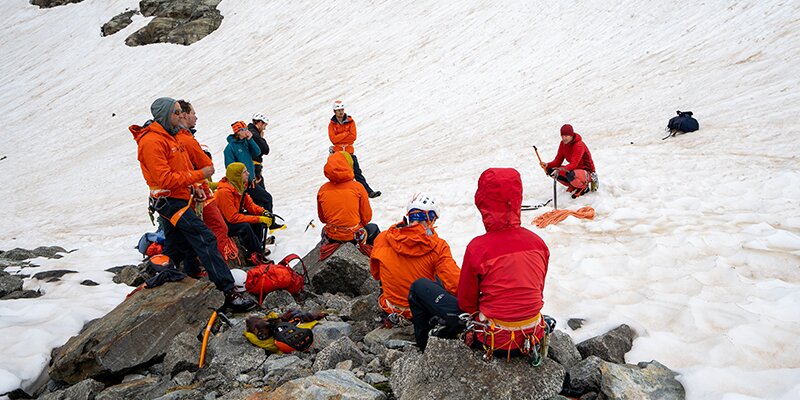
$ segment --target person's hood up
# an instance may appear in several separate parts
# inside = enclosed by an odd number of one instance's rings
[[[151,106],[151,111],[154,121],[159,123],[169,134],[174,135],[182,128],[179,126],[173,126],[171,123],[171,116],[173,113],[176,100],[168,97],[163,97],[155,100]]]
[[[484,171],[479,178],[477,190],[475,196],[475,203],[481,213],[483,222],[487,231],[495,231],[520,226],[521,220],[522,188],[521,178],[519,172],[512,168],[491,168]]]
[[[393,250],[400,254],[407,256],[421,256],[426,254],[433,250],[435,245],[435,233],[431,236],[427,235],[426,229],[422,224],[404,225],[398,224],[391,227],[386,234],[386,238],[389,245]]]
[[[324,168],[324,175],[333,183],[340,183],[354,180],[354,173],[352,165],[348,161],[343,152],[335,152],[329,156]]]
[[[232,162],[226,169],[226,174],[225,178],[240,194],[244,192],[245,185],[242,179],[242,174],[246,167],[243,163],[237,162]]]

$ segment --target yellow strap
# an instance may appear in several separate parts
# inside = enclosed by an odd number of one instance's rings
[[[492,328],[511,330],[525,328],[523,329],[531,328],[535,327],[541,319],[541,312],[534,317],[526,320],[512,322],[489,318],[482,315],[485,319],[491,322]]]
[[[192,201],[190,200],[185,207],[184,207],[180,209],[169,219],[170,223],[174,226],[177,226],[177,223],[182,216],[189,208],[192,204]]]

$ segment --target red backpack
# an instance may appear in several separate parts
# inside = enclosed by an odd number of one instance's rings
[[[276,290],[284,289],[293,295],[299,294],[304,288],[305,283],[308,281],[308,272],[300,257],[295,254],[289,254],[277,264],[265,264],[259,265],[247,271],[247,277],[245,283],[245,289],[249,292],[253,294],[259,295],[259,304],[261,304],[264,295]],[[292,260],[299,260],[303,268],[303,275],[296,272],[288,265]]]

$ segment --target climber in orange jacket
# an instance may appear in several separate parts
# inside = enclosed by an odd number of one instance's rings
[[[324,174],[330,181],[321,186],[317,195],[317,205],[319,221],[326,224],[323,228],[323,236],[326,241],[343,243],[347,242],[371,244],[379,232],[377,225],[370,223],[372,216],[372,210],[370,206],[367,192],[362,185],[355,181],[351,155],[344,151],[338,151],[329,156],[324,169]]]
[[[367,193],[369,198],[379,197],[382,192],[372,190],[362,172],[357,158],[354,153],[354,143],[357,138],[357,133],[356,124],[352,117],[345,113],[343,101],[337,99],[333,105],[334,114],[331,118],[328,127],[329,138],[332,144],[330,148],[331,153],[342,151],[349,153],[352,159],[352,165],[354,173],[354,179],[364,187]]]
[[[263,235],[263,230],[273,224],[273,216],[269,211],[255,204],[250,196],[246,192],[246,186],[249,181],[249,172],[243,163],[235,162],[229,164],[226,170],[226,177],[221,180],[217,187],[216,195],[220,210],[226,222],[230,234],[237,236],[248,251],[247,261],[255,265],[265,264],[268,253],[264,248],[265,244],[260,239]]]
[[[451,295],[456,295],[460,271],[458,266],[453,258],[448,244],[436,234],[433,224],[439,218],[439,210],[434,199],[423,193],[415,193],[407,204],[407,213],[402,222],[395,224],[377,236],[373,245],[370,262],[370,271],[374,279],[380,281],[382,293],[379,299],[379,305],[388,314],[398,314],[410,320],[413,312],[409,307],[408,298],[411,285],[420,278],[426,278],[431,281],[438,281]]]

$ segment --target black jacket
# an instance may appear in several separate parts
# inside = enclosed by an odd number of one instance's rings
[[[256,162],[255,167],[255,172],[257,176],[261,176],[263,168],[261,164],[263,161],[263,157],[269,154],[270,150],[269,146],[266,140],[262,137],[257,128],[253,123],[248,124],[248,130],[253,134],[253,139],[261,151],[261,155],[253,158],[253,161]]]

